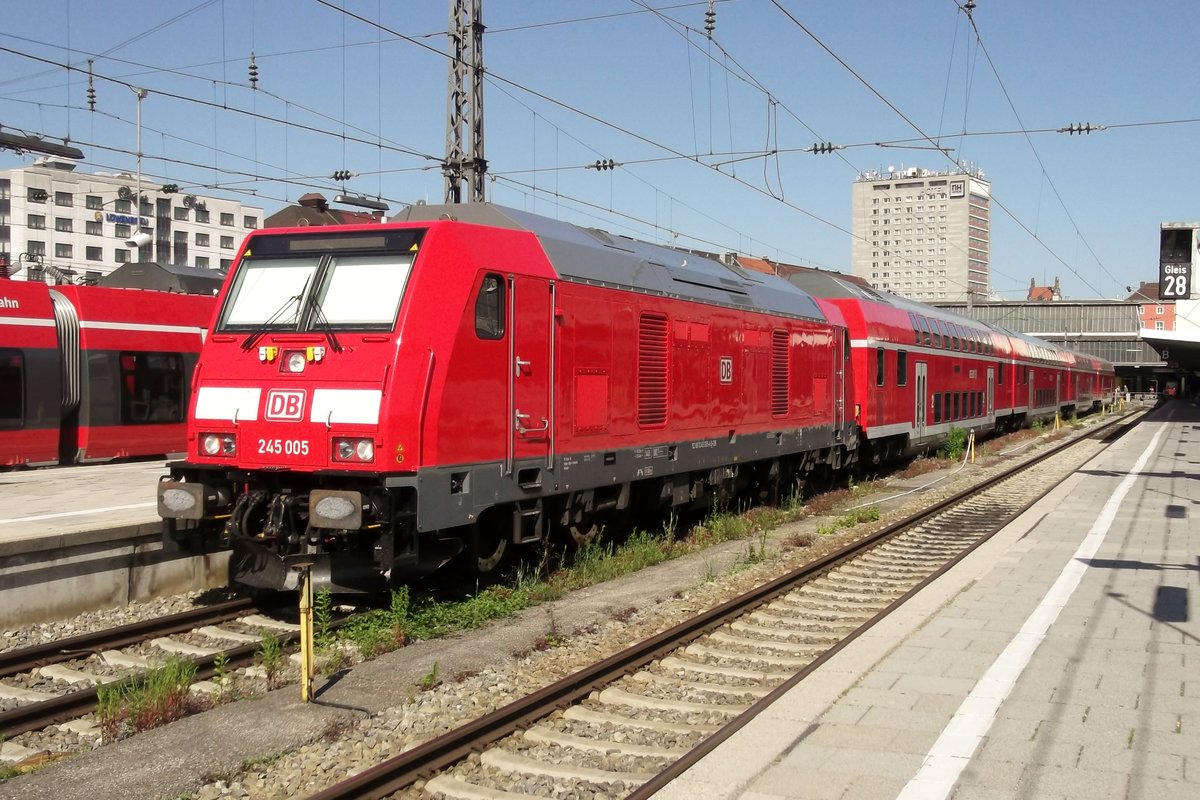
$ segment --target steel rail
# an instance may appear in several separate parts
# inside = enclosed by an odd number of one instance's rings
[[[53,698],[23,705],[0,713],[0,739],[10,739],[15,736],[85,716],[97,709],[98,687],[92,686],[68,692]],[[195,680],[205,680],[214,676],[217,672],[215,664],[218,659],[225,659],[224,669],[251,665],[260,646],[257,642],[228,648],[212,655],[193,658],[197,666]],[[190,630],[198,624],[210,621],[210,617],[198,614],[191,625],[185,625],[175,617],[190,615],[191,611],[164,619],[171,633]],[[298,640],[299,633],[282,633],[277,637],[281,644],[288,645]],[[163,632],[157,629],[129,641],[124,646],[142,641]],[[238,616],[231,607],[223,611],[222,621]],[[261,607],[259,603],[252,602],[243,611]],[[343,621],[334,621],[330,629],[339,628]]]
[[[1134,426],[1122,416],[1095,431],[1053,446],[1045,452],[885,527],[819,559],[598,662],[544,688],[310,796],[309,800],[343,800],[384,797],[402,790],[550,714],[579,701],[598,689],[742,615],[891,537],[917,525],[1003,481],[1009,479],[1087,439],[1099,438],[1098,433],[1122,426],[1114,440]],[[978,542],[865,623],[831,649],[685,755],[682,759],[628,797],[646,798],[700,759],[843,647],[951,567],[1045,494],[1028,502],[1017,514],[1004,519]]]
[[[102,650],[128,646],[154,636],[167,635],[193,629],[199,624],[224,622],[252,610],[260,609],[260,601],[247,597],[243,597],[163,617],[138,622],[0,653],[0,678],[8,677],[43,666],[68,661]]]

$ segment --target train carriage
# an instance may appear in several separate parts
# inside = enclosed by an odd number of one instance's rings
[[[186,432],[185,416],[191,376],[214,306],[214,296],[139,289],[0,280],[0,466],[36,466],[59,463],[70,464],[181,452]]]
[[[875,290],[831,273],[806,271],[789,276],[789,281],[813,294],[825,309],[836,307],[844,313],[853,343],[855,370],[859,380],[855,387],[855,408],[867,452],[863,460],[875,463],[939,447],[953,426],[983,433],[1011,423],[1012,403],[996,397],[1005,398],[1009,350],[998,335],[977,321]]]

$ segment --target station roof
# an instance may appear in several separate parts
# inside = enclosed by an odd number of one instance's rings
[[[1153,347],[1169,365],[1184,371],[1200,373],[1200,334],[1190,331],[1141,329],[1138,336]]]

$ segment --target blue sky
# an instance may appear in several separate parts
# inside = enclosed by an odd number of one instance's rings
[[[1059,277],[1067,298],[1117,297],[1143,280],[1157,280],[1157,232],[1160,222],[1198,219],[1197,13],[1193,2],[976,0],[978,39],[955,0],[862,1],[738,0],[717,3],[714,40],[703,37],[705,3],[656,0],[484,0],[486,144],[493,201],[645,239],[848,270],[850,256],[850,184],[861,171],[905,165],[945,170],[954,164],[924,137],[984,171],[993,188],[992,286],[1004,298],[1023,298],[1031,278],[1044,286]],[[356,173],[345,189],[399,203],[442,200],[444,183],[438,164],[445,151],[447,3],[443,0],[192,0],[160,3],[2,0],[5,22],[0,39],[0,126],[71,139],[84,150],[89,171],[133,170],[135,96],[125,83],[150,90],[142,105],[143,175],[211,194],[236,193],[270,212],[308,191],[339,192],[329,175],[339,168]],[[1086,136],[1048,132],[1075,122],[1111,126]],[[98,76],[96,112],[87,111],[87,59]],[[820,140],[848,147],[828,156],[801,152]],[[252,51],[259,67],[258,91],[248,87],[247,66]],[[31,159],[0,151],[0,168],[25,164]],[[582,168],[607,157],[622,165],[611,172]],[[340,8],[383,26],[360,22]]]

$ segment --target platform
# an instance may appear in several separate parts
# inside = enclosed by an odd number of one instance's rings
[[[1179,399],[1151,412],[1131,431],[941,579],[832,658],[796,688],[658,794],[655,798],[794,798],[970,800],[978,798],[1175,798],[1200,796],[1200,607],[1200,526],[1190,524],[1200,509],[1200,408]]]
[[[52,549],[63,545],[54,536],[69,537],[73,541],[82,535],[112,536],[115,531],[131,531],[146,528],[148,532],[161,531],[161,521],[156,512],[156,488],[159,477],[166,473],[165,462],[161,460],[19,470],[0,472],[0,555],[37,549]]]
[[[185,553],[165,551],[162,542],[162,521],[157,514],[157,482],[167,469],[162,459],[133,462],[0,472],[0,605],[5,623],[13,625],[59,619],[97,608],[119,606],[131,601],[222,586],[228,582],[228,553],[220,552],[194,558]]]

